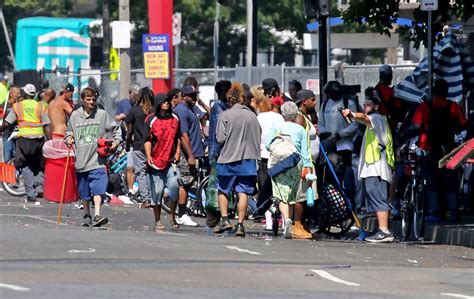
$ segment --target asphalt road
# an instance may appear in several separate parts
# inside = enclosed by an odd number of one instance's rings
[[[82,212],[72,204],[64,207],[62,225],[56,225],[57,205],[44,202],[39,205],[25,204],[18,198],[13,198],[0,191],[0,298],[237,298],[467,298],[474,298],[474,250],[462,247],[411,243],[369,244],[363,242],[326,240],[312,241],[287,240],[265,234],[260,225],[248,222],[246,238],[208,236],[204,227],[184,228],[159,234],[152,231],[153,219],[152,210],[141,210],[134,206],[105,206],[104,213],[111,220],[105,229],[81,228]]]

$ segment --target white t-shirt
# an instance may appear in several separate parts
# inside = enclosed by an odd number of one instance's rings
[[[257,118],[261,128],[262,133],[261,136],[261,143],[260,147],[261,151],[261,157],[265,159],[269,159],[270,155],[270,154],[266,148],[265,144],[265,140],[266,140],[271,128],[275,126],[276,127],[275,125],[282,124],[284,123],[284,119],[282,115],[278,113],[271,111],[267,111],[269,112],[265,112],[258,114]]]
[[[380,150],[381,159],[373,164],[367,164],[365,161],[365,149],[366,139],[364,134],[359,163],[359,178],[376,177],[381,177],[381,179],[390,183],[392,179],[392,171],[390,167],[387,162],[386,150]],[[381,115],[377,113],[373,113],[375,114],[367,115],[371,123],[371,128],[366,128],[369,130],[373,130],[376,139],[380,145],[387,145],[388,142],[387,129],[388,124],[385,118]]]

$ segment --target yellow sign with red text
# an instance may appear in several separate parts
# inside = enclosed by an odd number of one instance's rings
[[[144,69],[146,78],[159,79],[167,79],[170,77],[169,70],[169,52],[144,52]]]

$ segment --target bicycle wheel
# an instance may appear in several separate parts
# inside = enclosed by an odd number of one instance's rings
[[[20,197],[25,195],[26,193],[23,176],[20,170],[16,170],[16,184],[9,184],[11,183],[2,182],[3,187],[6,192],[11,195],[16,197]],[[11,159],[8,163],[8,164],[13,165],[14,163],[14,159]]]
[[[423,239],[424,229],[424,185],[422,184],[418,184],[416,191],[414,195],[413,214],[414,215],[413,222],[414,237],[418,240]]]
[[[411,225],[411,215],[412,207],[411,207],[413,200],[413,189],[411,183],[409,183],[406,188],[405,191],[401,205],[400,214],[401,212],[401,225],[402,237],[403,239],[407,239],[409,237]]]
[[[352,216],[351,217],[338,223],[336,223],[329,225],[324,226],[320,226],[319,231],[329,236],[338,237],[343,235],[349,231],[352,226],[353,226],[355,221]]]

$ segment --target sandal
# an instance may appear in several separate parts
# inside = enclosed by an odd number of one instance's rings
[[[161,221],[157,221],[159,222],[155,222],[154,230],[157,231],[162,231],[166,228],[165,227],[162,223]]]
[[[178,223],[175,221],[170,221],[171,228],[176,229],[178,229],[180,227]]]

